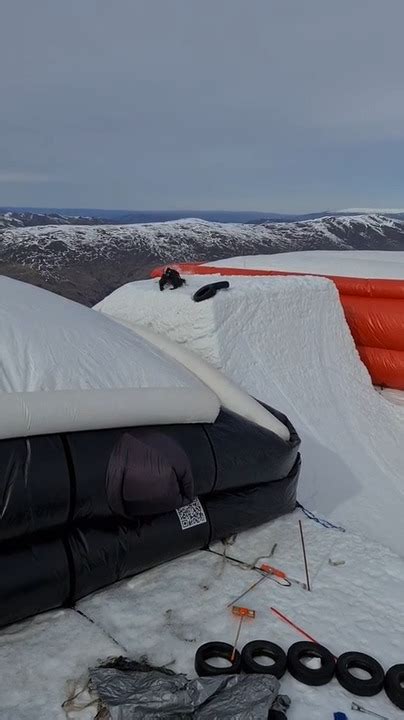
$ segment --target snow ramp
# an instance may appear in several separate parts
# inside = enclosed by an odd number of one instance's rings
[[[378,252],[372,251],[364,252],[362,258],[360,252],[302,251],[273,255],[238,257],[206,265],[186,263],[174,266],[182,273],[233,276],[264,276],[307,275],[324,276],[333,281],[337,288],[347,321],[361,358],[368,369],[374,385],[404,391],[404,282],[402,277],[404,265],[404,253]],[[160,277],[165,268],[156,268],[152,273],[152,277]],[[391,269],[395,263],[396,270]]]
[[[140,281],[123,286],[97,305],[96,309],[132,326],[140,325],[166,335],[199,354],[257,399],[281,409],[291,419],[302,439],[303,467],[298,498],[303,505],[347,527],[358,530],[403,554],[402,519],[404,512],[404,409],[387,402],[373,387],[368,371],[361,362],[343,313],[336,287],[327,279],[302,277],[264,278],[228,277],[231,289],[218,292],[214,298],[198,304],[192,301],[192,294],[209,280],[207,276],[187,277],[187,285],[179,290],[160,292],[155,281]]]

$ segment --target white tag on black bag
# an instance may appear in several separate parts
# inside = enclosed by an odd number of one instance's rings
[[[176,510],[181,526],[182,530],[186,530],[205,523],[207,520],[205,512],[199,499],[197,497],[193,502]]]

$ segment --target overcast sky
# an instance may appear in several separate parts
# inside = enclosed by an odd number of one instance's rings
[[[294,211],[364,207],[404,208],[404,0],[0,0],[0,205],[145,209],[220,209]]]

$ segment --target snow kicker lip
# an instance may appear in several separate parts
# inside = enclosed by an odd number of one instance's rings
[[[202,275],[260,277],[286,277],[290,276],[305,277],[323,277],[332,281],[338,290],[347,321],[362,361],[367,366],[374,384],[397,389],[404,390],[404,324],[403,317],[404,295],[404,281],[400,279],[349,277],[325,273],[242,267],[203,265],[199,263],[179,263],[174,265],[178,271],[190,275]],[[158,277],[162,268],[157,268],[150,273],[152,278]]]

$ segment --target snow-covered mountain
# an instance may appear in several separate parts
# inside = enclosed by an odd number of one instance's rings
[[[196,219],[148,224],[122,225],[51,225],[0,229],[0,272],[41,285],[72,298],[92,304],[120,285],[131,280],[147,277],[150,269],[156,264],[177,261],[209,261],[233,256],[320,249],[335,250],[404,250],[404,221],[380,215],[359,215],[355,216],[330,216],[309,221],[249,224],[214,223]]]
[[[26,211],[20,211],[8,210],[0,213],[0,229],[23,227],[54,225],[90,225],[99,223],[101,221],[95,217],[85,216],[68,216],[55,212],[49,213]]]

